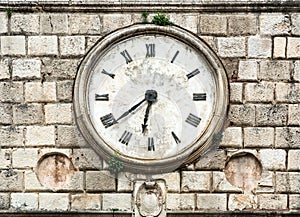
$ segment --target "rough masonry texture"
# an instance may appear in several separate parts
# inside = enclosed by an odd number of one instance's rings
[[[260,10],[265,1],[258,1],[257,7],[250,2],[248,7],[238,7],[233,3],[214,8],[213,4],[206,3],[212,10],[205,10],[205,0],[194,5],[190,1],[180,4],[173,4],[163,1],[156,7],[154,2],[141,6],[138,1],[125,3],[122,10],[122,1],[106,1],[92,7],[93,1],[87,1],[86,5],[78,1],[64,1],[58,2],[34,1],[21,4],[15,1],[0,1],[0,213],[26,211],[39,212],[94,211],[102,212],[116,209],[129,213],[133,212],[134,204],[133,198],[134,180],[146,178],[135,174],[120,172],[116,178],[109,173],[108,164],[93,152],[77,130],[72,112],[72,98],[73,84],[79,63],[92,46],[104,35],[114,30],[143,20],[141,13],[153,5],[148,18],[163,10],[171,21],[195,33],[207,43],[219,56],[227,72],[230,90],[230,102],[226,126],[221,141],[216,141],[218,145],[188,167],[166,174],[156,175],[152,178],[165,180],[167,190],[166,199],[166,211],[207,212],[254,211],[300,212],[300,32],[300,5],[280,6],[270,3]],[[61,187],[42,185],[38,177],[39,165],[46,156],[52,156],[57,166],[56,180]],[[65,168],[60,156],[68,158],[74,165],[71,172]],[[73,173],[72,179],[62,179]],[[105,9],[102,5],[111,5],[110,9]]]

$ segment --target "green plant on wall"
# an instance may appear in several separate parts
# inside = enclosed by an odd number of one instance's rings
[[[145,23],[149,23],[148,19],[149,13],[150,12],[143,12],[142,15],[143,21],[141,22]]]
[[[152,22],[154,24],[162,26],[173,25],[173,23],[167,18],[165,14],[161,13],[159,13],[153,17]]]
[[[9,18],[10,16],[11,18],[12,10],[11,8],[6,8],[6,12]]]
[[[112,175],[116,175],[124,169],[124,167],[123,162],[121,162],[118,156],[118,154],[119,153],[115,152],[115,155],[110,158],[108,163],[109,165],[109,170]]]

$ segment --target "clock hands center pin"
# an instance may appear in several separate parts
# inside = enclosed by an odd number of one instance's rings
[[[145,99],[146,99],[148,103],[145,113],[144,119],[144,123],[142,125],[142,133],[145,133],[145,131],[148,125],[147,124],[148,119],[150,110],[153,103],[154,102],[157,100],[157,92],[154,90],[147,90],[145,94]]]

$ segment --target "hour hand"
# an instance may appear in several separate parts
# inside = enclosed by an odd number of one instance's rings
[[[142,133],[144,133],[147,127],[147,123],[149,115],[150,110],[152,103],[152,101],[148,101],[148,106],[147,106],[144,118],[144,123],[142,125]]]
[[[145,100],[146,102],[146,98],[143,99],[143,100],[136,104],[127,111],[122,114],[121,116],[116,119],[116,123],[117,122],[121,119],[127,116],[140,106]]]

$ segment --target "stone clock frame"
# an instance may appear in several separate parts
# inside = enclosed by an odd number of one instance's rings
[[[205,131],[199,139],[190,148],[185,150],[176,156],[165,159],[157,160],[154,162],[143,160],[133,159],[129,159],[121,153],[117,153],[119,158],[127,169],[134,172],[157,173],[173,171],[182,165],[190,163],[199,157],[213,142],[214,136],[221,133],[225,122],[228,104],[228,83],[224,67],[215,53],[209,48],[207,44],[194,34],[178,26],[158,26],[150,24],[135,24],[115,31],[104,37],[91,49],[80,64],[74,87],[74,110],[77,124],[82,134],[87,141],[101,157],[102,156],[106,161],[116,154],[114,150],[107,146],[101,137],[97,133],[91,122],[87,102],[87,87],[92,69],[94,66],[97,58],[101,58],[105,50],[110,48],[113,44],[133,36],[148,34],[157,34],[172,37],[185,43],[192,47],[204,56],[212,69],[216,87],[215,104],[213,114]]]

